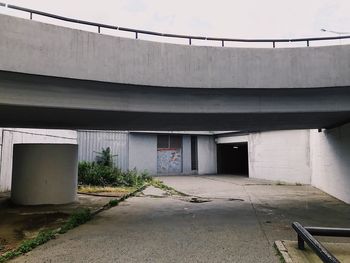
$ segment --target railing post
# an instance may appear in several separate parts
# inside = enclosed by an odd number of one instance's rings
[[[307,47],[309,47],[309,40],[307,40]]]
[[[273,41],[273,48],[275,48],[275,41]]]
[[[33,14],[34,13],[30,12],[30,20],[32,20]]]
[[[298,247],[300,250],[304,250],[305,249],[305,245],[304,241],[300,235],[298,233]]]
[[[139,32],[135,31],[135,38],[138,39],[138,33]]]
[[[190,37],[189,39],[189,45],[193,44],[192,43],[192,39]]]
[[[102,32],[101,31],[101,27],[99,25],[98,27],[98,33]]]
[[[224,47],[224,40],[220,41],[222,42],[222,47]]]

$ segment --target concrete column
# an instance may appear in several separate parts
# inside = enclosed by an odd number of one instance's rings
[[[78,152],[78,145],[70,144],[15,144],[13,151],[13,161],[12,184],[11,198],[14,203],[24,205],[58,204],[62,204],[74,202],[77,197]]]

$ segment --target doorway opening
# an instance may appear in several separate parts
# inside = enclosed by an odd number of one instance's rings
[[[217,147],[217,167],[218,173],[223,174],[243,175],[248,177],[249,173],[248,162],[248,142],[238,142],[240,143],[218,144]]]

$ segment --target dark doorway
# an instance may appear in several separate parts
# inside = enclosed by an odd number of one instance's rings
[[[243,175],[248,176],[249,172],[248,171],[248,142],[243,142],[241,143],[219,144],[217,146],[217,167],[218,173],[225,174]]]

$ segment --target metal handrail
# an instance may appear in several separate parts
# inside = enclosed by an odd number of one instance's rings
[[[117,26],[75,19],[40,11],[9,4],[8,5],[0,2],[0,6],[5,7],[16,10],[27,12],[30,14],[30,19],[33,19],[33,14],[47,17],[63,21],[85,25],[97,27],[98,33],[101,33],[101,29],[103,28],[116,30],[135,33],[135,38],[138,39],[140,34],[158,36],[172,38],[187,39],[190,46],[193,40],[198,40],[217,41],[221,42],[221,43],[224,48],[226,42],[239,42],[262,43],[272,43],[273,48],[276,48],[276,43],[291,42],[305,42],[308,47],[312,41],[336,40],[345,39],[350,39],[350,35],[343,36],[325,37],[299,38],[286,39],[282,38],[276,39],[250,39],[228,38],[209,37],[189,35],[185,35],[164,33],[153,31],[143,30],[131,28]]]
[[[349,237],[350,229],[330,228],[303,227],[300,223],[294,222],[292,225],[293,229],[297,232],[298,236],[298,247],[300,250],[304,250],[305,246],[304,242],[306,242],[311,249],[316,253],[323,262],[328,263],[340,263],[340,261],[333,255],[317,240],[313,237],[311,233],[315,235],[322,236],[345,236]]]

